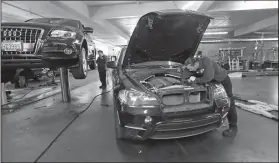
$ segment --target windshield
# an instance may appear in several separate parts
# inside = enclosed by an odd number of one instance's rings
[[[71,26],[69,27],[79,28],[79,22],[76,20],[67,19],[59,18],[39,18],[37,19],[33,19],[25,21],[25,22],[29,22],[40,23],[53,24],[65,26]]]

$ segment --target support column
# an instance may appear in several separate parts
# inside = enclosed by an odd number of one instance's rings
[[[72,101],[71,100],[71,96],[70,91],[69,80],[68,69],[66,68],[60,68],[60,79],[61,87],[62,99],[64,103]]]
[[[3,105],[7,103],[7,97],[6,93],[5,84],[3,83],[1,83],[1,105]]]

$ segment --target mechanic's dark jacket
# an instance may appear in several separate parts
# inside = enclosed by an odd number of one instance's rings
[[[97,60],[96,60],[98,68],[98,71],[106,71],[106,57],[104,56],[100,57],[99,56]]]
[[[214,62],[210,59],[209,58],[204,56],[205,57],[200,58],[199,61],[199,67],[197,71],[199,71],[202,73],[196,72],[190,72],[187,68],[182,71],[182,77],[184,80],[190,78],[191,76],[195,76],[196,78],[194,82],[197,83],[207,83],[213,81],[221,82],[225,80],[227,76],[227,74],[226,70],[221,67],[215,62]]]

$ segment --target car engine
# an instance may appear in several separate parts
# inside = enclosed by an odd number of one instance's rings
[[[162,88],[167,87],[174,85],[181,85],[180,77],[178,76],[173,75],[169,74],[154,74],[156,75],[152,75],[141,81],[142,84],[148,89],[154,90]]]

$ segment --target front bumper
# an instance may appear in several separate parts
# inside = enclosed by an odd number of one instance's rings
[[[67,59],[78,59],[78,55],[80,54],[81,48],[81,43],[78,41],[74,39],[49,39],[45,42],[41,44],[42,48],[38,52],[38,54],[42,56],[42,59],[47,60]],[[73,53],[69,54],[65,54],[64,51],[66,49],[71,49]]]
[[[26,51],[20,52],[1,52],[1,67],[4,69],[28,68],[32,68],[59,67],[65,67],[76,66],[78,63],[78,57],[80,53],[81,47],[80,43],[76,40],[51,39],[43,40],[45,41],[39,39],[36,44],[27,43],[23,43],[23,47],[28,47],[29,49],[33,49],[33,51],[27,51],[27,49],[23,49]],[[65,48],[72,49],[73,52],[70,54],[65,54],[64,52]]]
[[[9,55],[2,55],[1,58],[1,68],[4,69],[9,69],[26,68],[44,68],[45,65],[44,64],[41,58],[41,57],[31,54],[11,54]]]
[[[134,119],[138,119],[137,122],[125,124],[123,127],[124,131],[126,137],[133,139],[141,140],[152,139],[172,139],[179,138],[188,137],[205,133],[218,128],[222,125],[227,115],[228,112],[227,109],[219,112],[213,112],[209,113],[209,109],[206,114],[201,114],[197,116],[182,116],[179,118],[171,118],[169,119],[163,116],[152,116],[154,122],[149,124],[141,123],[139,121],[143,122],[143,118],[147,115],[133,115]]]

